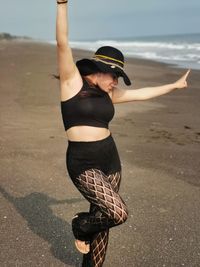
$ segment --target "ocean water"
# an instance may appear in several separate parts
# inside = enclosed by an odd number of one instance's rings
[[[74,41],[70,42],[72,48],[77,48],[89,50],[94,51],[99,47],[105,45],[110,45],[120,49],[124,54],[125,56],[132,57],[143,58],[175,65],[177,67],[183,68],[200,69],[200,33],[195,34],[168,35],[162,36],[155,36],[132,38],[120,39],[108,40],[110,39],[100,40]]]

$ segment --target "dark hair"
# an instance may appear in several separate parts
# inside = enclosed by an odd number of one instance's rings
[[[60,80],[60,75],[52,74],[50,75],[56,79]]]
[[[92,62],[88,62],[88,64],[79,64],[79,67],[77,64],[77,68],[78,68],[81,75],[82,76],[86,76],[91,74],[95,74],[96,73],[101,72],[99,68],[94,64]],[[83,65],[85,66],[82,66]]]
[[[89,65],[85,67],[85,69],[83,70],[78,68],[79,72],[80,72],[81,76],[86,76],[88,75],[98,73],[96,72],[101,72],[99,69],[92,64],[92,65],[89,66]],[[56,74],[52,74],[52,75],[55,79],[60,80],[60,75]]]
[[[92,74],[98,73],[99,72],[103,72],[101,71],[100,71],[98,67],[91,63],[88,64],[83,67],[85,68],[81,68],[81,65],[79,69],[78,65],[77,67],[81,75],[82,76],[86,76]],[[60,80],[60,75],[54,74],[52,74],[53,77],[59,80]]]

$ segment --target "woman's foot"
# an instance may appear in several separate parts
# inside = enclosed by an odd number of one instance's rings
[[[76,239],[75,241],[75,245],[78,251],[84,254],[87,254],[90,250],[90,244],[88,244],[84,241],[83,241]]]

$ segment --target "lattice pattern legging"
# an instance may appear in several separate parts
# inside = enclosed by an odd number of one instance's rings
[[[126,221],[128,213],[127,208],[121,197],[119,196],[118,192],[120,184],[121,178],[121,173],[119,172],[114,173],[107,176],[101,171],[97,169],[91,169],[84,172],[75,179],[73,181],[78,189],[82,194],[91,204],[90,208],[90,212],[78,213],[78,218],[77,216],[73,219],[72,224],[73,231],[76,238],[82,240],[90,240],[90,252],[83,257],[83,262],[82,267],[101,267],[105,259],[106,251],[108,242],[109,228],[113,227],[117,225],[121,224]]]

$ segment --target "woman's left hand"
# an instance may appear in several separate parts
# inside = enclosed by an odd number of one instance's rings
[[[190,72],[190,70],[188,70],[181,78],[174,83],[175,88],[180,89],[188,87],[187,86],[187,78]]]

